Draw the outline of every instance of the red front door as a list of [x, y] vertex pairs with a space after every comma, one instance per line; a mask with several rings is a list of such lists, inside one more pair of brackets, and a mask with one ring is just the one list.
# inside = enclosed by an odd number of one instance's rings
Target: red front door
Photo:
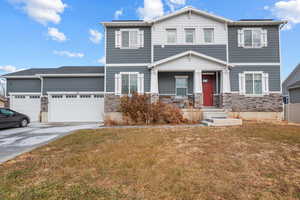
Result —
[[203, 75], [202, 79], [203, 85], [203, 105], [206, 106], [213, 106], [213, 100], [214, 86], [215, 76], [213, 75]]

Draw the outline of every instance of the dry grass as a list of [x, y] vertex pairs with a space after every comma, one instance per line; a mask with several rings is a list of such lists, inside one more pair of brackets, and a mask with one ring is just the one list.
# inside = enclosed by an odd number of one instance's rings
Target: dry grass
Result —
[[140, 200], [176, 200], [209, 199], [287, 199], [285, 200], [300, 199], [300, 127], [294, 126], [259, 123], [247, 123], [243, 127], [231, 128], [197, 128], [151, 129], [110, 129], [90, 131], [80, 131], [0, 166], [0, 199], [26, 199], [30, 200], [41, 199], [67, 199]]

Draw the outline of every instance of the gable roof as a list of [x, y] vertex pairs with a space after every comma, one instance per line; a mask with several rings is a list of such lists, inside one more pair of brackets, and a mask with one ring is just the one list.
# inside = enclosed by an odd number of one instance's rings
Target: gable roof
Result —
[[157, 19], [151, 21], [152, 23], [156, 23], [173, 17], [186, 13], [195, 13], [195, 14], [210, 18], [218, 21], [225, 22], [232, 22], [232, 20], [215, 15], [201, 10], [195, 8], [190, 6], [184, 8], [169, 14], [161, 17]]
[[13, 77], [20, 77], [24, 76], [24, 77], [28, 76], [47, 75], [56, 75], [63, 74], [67, 75], [78, 74], [103, 74], [104, 72], [104, 67], [102, 66], [62, 66], [64, 67], [56, 68], [34, 68], [26, 70], [15, 72], [4, 75], [2, 76], [6, 78]]
[[111, 22], [102, 22], [102, 24], [106, 27], [126, 27], [130, 26], [135, 27], [152, 26], [155, 23], [186, 13], [192, 13], [206, 17], [221, 22], [226, 23], [233, 26], [262, 25], [282, 25], [287, 24], [288, 21], [284, 20], [262, 19], [245, 19], [237, 21], [225, 18], [208, 12], [197, 9], [191, 6], [188, 6], [168, 14], [160, 17], [159, 18], [147, 21], [143, 20], [114, 20]]
[[151, 68], [158, 65], [172, 61], [185, 56], [194, 56], [199, 57], [206, 60], [210, 61], [226, 66], [234, 66], [232, 65], [231, 65], [226, 62], [216, 58], [210, 56], [204, 55], [206, 54], [199, 53], [195, 51], [185, 51], [185, 52], [177, 54], [173, 56], [154, 62], [152, 65], [148, 66]]

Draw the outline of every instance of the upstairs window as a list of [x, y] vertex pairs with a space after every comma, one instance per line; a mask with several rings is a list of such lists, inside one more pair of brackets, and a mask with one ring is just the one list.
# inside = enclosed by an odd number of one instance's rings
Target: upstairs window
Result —
[[268, 45], [267, 30], [266, 30], [259, 28], [246, 28], [244, 29], [238, 30], [238, 45], [239, 47], [250, 48], [258, 48], [267, 47]]
[[137, 29], [121, 29], [120, 31], [116, 31], [115, 34], [115, 47], [118, 48], [130, 49], [143, 48], [144, 46], [144, 31]]
[[188, 43], [194, 43], [195, 41], [195, 29], [185, 29], [185, 42]]
[[183, 97], [187, 96], [188, 92], [188, 77], [186, 76], [177, 76], [175, 77], [176, 79], [176, 96], [179, 97]]
[[205, 28], [203, 29], [204, 31], [204, 42], [207, 43], [214, 43], [214, 29], [212, 28]]
[[167, 44], [175, 44], [177, 41], [177, 30], [175, 29], [168, 29], [166, 30], [167, 36]]

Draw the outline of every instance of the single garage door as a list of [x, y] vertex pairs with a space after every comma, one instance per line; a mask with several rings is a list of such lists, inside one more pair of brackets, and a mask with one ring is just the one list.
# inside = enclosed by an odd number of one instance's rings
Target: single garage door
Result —
[[24, 94], [19, 94], [17, 95], [11, 95], [10, 98], [10, 107], [11, 109], [28, 116], [32, 122], [36, 122], [40, 121], [40, 109], [41, 107], [40, 94], [30, 94], [32, 95]]
[[49, 95], [48, 116], [48, 121], [51, 122], [98, 122], [103, 121], [104, 113], [104, 98], [103, 94], [52, 94]]

